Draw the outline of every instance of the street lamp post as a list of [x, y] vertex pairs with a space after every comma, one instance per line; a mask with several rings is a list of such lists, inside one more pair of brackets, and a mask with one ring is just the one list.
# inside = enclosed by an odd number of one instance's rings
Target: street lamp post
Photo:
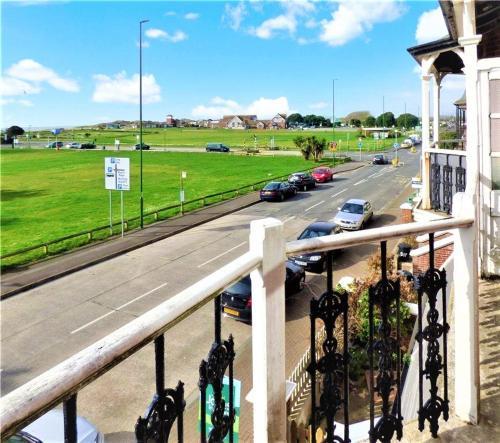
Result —
[[140, 70], [139, 85], [140, 115], [140, 134], [139, 138], [140, 154], [140, 226], [142, 230], [144, 224], [143, 215], [144, 209], [143, 186], [143, 156], [142, 123], [142, 25], [150, 20], [141, 20], [139, 23], [140, 27], [139, 44], [139, 66]]

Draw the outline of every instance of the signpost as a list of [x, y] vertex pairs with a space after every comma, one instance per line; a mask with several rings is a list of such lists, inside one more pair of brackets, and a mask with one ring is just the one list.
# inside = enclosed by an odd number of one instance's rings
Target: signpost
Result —
[[121, 191], [121, 222], [122, 230], [121, 235], [124, 236], [124, 214], [123, 191], [130, 191], [130, 158], [105, 157], [105, 161], [104, 169], [105, 175], [105, 189], [109, 190], [110, 229], [112, 233], [112, 196], [111, 191], [116, 190]]
[[57, 136], [59, 134], [63, 131], [62, 130], [61, 128], [56, 128], [52, 130], [51, 129], [51, 133], [55, 135], [56, 137], [56, 150], [59, 150], [59, 148], [57, 144], [58, 141]]
[[358, 143], [359, 153], [359, 158], [360, 162], [362, 160], [362, 156], [361, 151], [363, 144], [361, 141], [361, 138], [360, 138]]
[[[239, 443], [240, 402], [241, 392], [241, 381], [233, 378], [233, 393], [235, 416], [234, 414], [233, 437], [233, 443]], [[214, 398], [213, 388], [211, 384], [209, 384], [206, 391], [206, 404], [205, 408], [206, 414], [206, 435], [208, 436], [210, 432], [213, 428], [211, 420], [211, 416], [214, 410], [215, 405]], [[229, 378], [224, 375], [223, 382], [222, 397], [225, 401], [225, 408], [224, 415], [229, 415]], [[200, 400], [198, 418], [198, 429], [201, 429], [201, 397]], [[225, 443], [229, 443], [229, 431], [223, 441]]]
[[187, 172], [185, 171], [181, 171], [180, 178], [180, 208], [181, 216], [183, 213], [183, 205], [185, 200], [184, 183], [184, 179], [188, 178], [187, 177]]

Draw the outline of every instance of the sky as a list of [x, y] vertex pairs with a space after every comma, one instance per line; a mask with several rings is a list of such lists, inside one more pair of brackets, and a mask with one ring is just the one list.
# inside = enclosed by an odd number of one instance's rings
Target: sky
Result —
[[[437, 1], [319, 1], [315, 0], [198, 2], [136, 1], [5, 1], [1, 2], [1, 126], [44, 127], [65, 127], [139, 118], [139, 22], [144, 19], [142, 39], [143, 77], [143, 120], [164, 121], [168, 113], [177, 118], [219, 118], [226, 114], [255, 114], [260, 118], [269, 118], [278, 113], [321, 114], [331, 119], [334, 88], [335, 116], [340, 117], [354, 111], [367, 110], [377, 117], [384, 110], [399, 115], [405, 111], [419, 115], [421, 98], [419, 66], [408, 53], [407, 48], [446, 36], [447, 30]], [[453, 103], [464, 91], [463, 76], [451, 76], [443, 81], [441, 114], [454, 115]]]

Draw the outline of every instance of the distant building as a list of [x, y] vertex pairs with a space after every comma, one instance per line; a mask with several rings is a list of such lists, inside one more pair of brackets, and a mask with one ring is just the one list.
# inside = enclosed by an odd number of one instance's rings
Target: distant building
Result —
[[274, 129], [285, 129], [286, 127], [286, 120], [287, 116], [286, 114], [278, 113], [271, 120], [271, 127]]
[[227, 129], [246, 129], [255, 128], [257, 124], [257, 115], [226, 115], [219, 121], [219, 127]]

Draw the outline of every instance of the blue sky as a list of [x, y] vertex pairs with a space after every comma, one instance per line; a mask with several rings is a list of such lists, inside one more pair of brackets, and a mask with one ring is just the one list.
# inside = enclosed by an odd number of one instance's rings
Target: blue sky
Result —
[[[118, 119], [138, 119], [139, 19], [150, 19], [143, 27], [143, 119], [164, 120], [167, 114], [190, 118], [217, 118], [229, 113], [254, 113], [265, 119], [278, 112], [332, 115], [332, 79], [335, 78], [335, 113], [337, 117], [358, 110], [369, 110], [374, 115], [380, 115], [384, 96], [385, 110], [399, 115], [405, 111], [418, 114], [420, 102], [420, 82], [415, 62], [405, 49], [420, 43], [434, 40], [447, 33], [436, 1], [401, 2], [397, 1], [298, 1], [276, 2], [242, 1], [216, 2], [130, 2], [40, 1], [7, 1], [2, 3], [2, 84], [2, 127], [16, 124], [26, 127], [82, 125]], [[452, 102], [463, 94], [463, 82], [456, 76], [444, 81], [442, 113], [454, 114]]]

